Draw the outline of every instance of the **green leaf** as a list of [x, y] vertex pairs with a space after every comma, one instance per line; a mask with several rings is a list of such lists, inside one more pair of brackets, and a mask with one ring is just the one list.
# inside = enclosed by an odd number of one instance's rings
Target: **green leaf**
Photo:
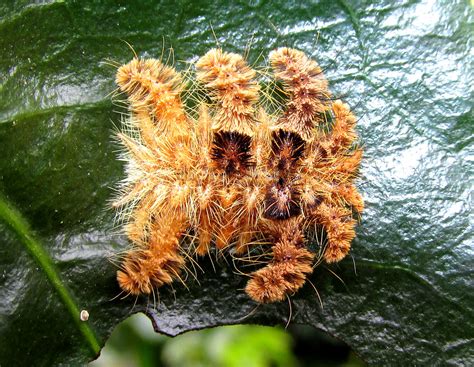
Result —
[[[189, 290], [179, 285], [162, 289], [156, 309], [151, 299], [120, 299], [111, 257], [127, 247], [127, 239], [118, 234], [108, 204], [114, 186], [124, 175], [111, 136], [121, 119], [108, 94], [114, 90], [114, 68], [103, 61], [127, 62], [134, 55], [125, 42], [132, 44], [138, 55], [161, 57], [163, 44], [172, 45], [178, 69], [216, 45], [210, 23], [222, 48], [242, 53], [251, 42], [249, 60], [254, 60], [279, 46], [297, 47], [316, 58], [326, 70], [333, 92], [351, 104], [360, 118], [358, 129], [366, 149], [359, 185], [367, 204], [353, 247], [352, 257], [332, 267], [317, 267], [312, 279], [323, 301], [322, 309], [310, 284], [292, 298], [292, 322], [312, 324], [345, 341], [367, 362], [377, 365], [474, 365], [474, 313], [472, 203], [474, 137], [472, 48], [474, 11], [467, 1], [348, 2], [269, 2], [256, 0], [250, 2], [142, 1], [137, 4], [117, 1], [49, 2], [5, 1], [0, 6], [0, 192], [0, 365], [79, 365], [96, 357], [96, 342], [102, 346], [113, 328], [131, 312], [148, 311], [157, 330], [172, 335], [199, 328], [241, 322], [255, 307], [242, 290], [245, 283], [225, 262], [213, 268], [208, 259], [201, 261], [207, 273], [198, 275], [200, 284], [188, 279]], [[286, 323], [289, 316], [288, 303], [261, 306], [243, 322], [269, 325]], [[90, 319], [80, 323], [78, 310], [88, 310]]]

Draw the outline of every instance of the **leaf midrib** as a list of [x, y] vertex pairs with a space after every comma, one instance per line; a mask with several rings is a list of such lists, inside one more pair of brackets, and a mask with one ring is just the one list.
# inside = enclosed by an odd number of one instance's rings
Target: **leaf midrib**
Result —
[[82, 336], [95, 357], [100, 351], [100, 346], [95, 334], [91, 327], [87, 323], [80, 320], [80, 310], [72, 296], [58, 273], [50, 256], [42, 245], [35, 237], [27, 221], [21, 214], [7, 199], [0, 195], [0, 219], [3, 219], [11, 229], [17, 235], [21, 242], [43, 271], [69, 313]]

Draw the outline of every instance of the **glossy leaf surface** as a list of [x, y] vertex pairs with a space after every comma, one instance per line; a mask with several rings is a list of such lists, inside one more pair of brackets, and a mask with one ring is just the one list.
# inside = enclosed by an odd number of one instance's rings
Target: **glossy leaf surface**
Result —
[[[250, 42], [250, 61], [280, 46], [297, 47], [317, 59], [325, 69], [332, 91], [350, 104], [360, 118], [358, 130], [366, 150], [359, 185], [367, 204], [351, 257], [330, 268], [317, 267], [312, 279], [322, 298], [323, 309], [310, 285], [292, 298], [293, 322], [307, 323], [327, 331], [348, 343], [365, 361], [378, 365], [392, 363], [401, 364], [474, 365], [474, 314], [472, 202], [473, 166], [473, 8], [465, 1], [352, 1], [305, 2], [241, 2], [169, 1], [113, 2], [2, 2], [0, 8], [0, 189], [3, 195], [0, 222], [0, 365], [81, 364], [95, 357], [93, 339], [102, 346], [113, 328], [131, 312], [135, 299], [113, 299], [119, 291], [110, 257], [127, 247], [127, 239], [117, 233], [108, 204], [114, 185], [124, 176], [112, 138], [114, 125], [120, 124], [120, 117], [108, 94], [114, 90], [115, 69], [104, 63], [107, 59], [123, 63], [134, 57], [125, 40], [142, 56], [161, 57], [163, 45], [173, 47], [176, 67], [184, 69], [184, 61], [192, 61], [216, 45], [210, 23], [223, 49], [243, 53]], [[225, 262], [214, 267], [204, 260], [205, 274], [198, 274], [200, 283], [188, 280], [189, 291], [180, 285], [160, 291], [160, 303], [155, 311], [152, 300], [139, 299], [132, 312], [148, 309], [159, 331], [172, 335], [193, 329], [238, 322], [255, 307], [242, 290], [245, 283]], [[73, 306], [67, 308], [44, 268], [26, 245], [31, 237], [39, 245], [77, 309], [87, 309], [90, 315], [87, 325], [95, 337], [86, 338]], [[261, 306], [245, 322], [271, 325], [288, 321], [288, 303]], [[17, 228], [15, 218], [25, 225]]]

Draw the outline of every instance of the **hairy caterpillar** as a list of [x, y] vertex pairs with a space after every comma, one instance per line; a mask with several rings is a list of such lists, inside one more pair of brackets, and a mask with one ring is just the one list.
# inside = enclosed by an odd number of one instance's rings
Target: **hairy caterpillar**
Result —
[[[340, 261], [349, 252], [356, 222], [352, 212], [362, 213], [363, 201], [353, 183], [362, 157], [362, 150], [354, 145], [357, 138], [354, 128], [356, 121], [347, 104], [331, 98], [327, 81], [317, 63], [296, 49], [280, 48], [271, 52], [269, 58], [275, 85], [284, 93], [286, 100], [277, 113], [269, 113], [263, 107], [266, 98], [257, 79], [257, 74], [241, 55], [213, 48], [195, 63], [197, 82], [207, 95], [198, 104], [198, 116], [187, 113], [181, 98], [186, 85], [178, 71], [156, 60], [135, 58], [117, 70], [116, 81], [121, 91], [127, 94], [130, 116], [118, 138], [124, 147], [127, 175], [114, 205], [126, 219], [125, 231], [134, 246], [125, 256], [117, 275], [118, 284], [126, 293], [135, 295], [152, 293], [153, 289], [180, 279], [187, 262], [194, 254], [206, 255], [211, 247], [232, 252], [243, 257], [259, 238], [272, 244], [268, 253], [271, 258], [266, 265], [252, 273], [245, 290], [252, 299], [260, 303], [281, 301], [301, 288], [313, 270], [317, 255], [308, 248], [308, 242], [317, 225], [324, 229], [327, 239], [322, 256], [327, 263]], [[183, 236], [194, 237], [193, 243], [184, 245]]]

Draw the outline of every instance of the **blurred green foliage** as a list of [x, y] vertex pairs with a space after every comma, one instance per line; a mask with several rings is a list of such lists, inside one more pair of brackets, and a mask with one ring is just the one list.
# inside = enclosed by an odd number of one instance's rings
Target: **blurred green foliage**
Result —
[[234, 325], [189, 332], [173, 338], [155, 333], [149, 320], [144, 314], [135, 314], [126, 320], [117, 327], [97, 360], [91, 363], [88, 367], [147, 367], [151, 366], [190, 367], [218, 366], [233, 367], [260, 367], [273, 366], [277, 367], [308, 366], [335, 366], [356, 367], [365, 365], [345, 344], [313, 328], [293, 324], [287, 333], [282, 327], [270, 327], [251, 325]]

